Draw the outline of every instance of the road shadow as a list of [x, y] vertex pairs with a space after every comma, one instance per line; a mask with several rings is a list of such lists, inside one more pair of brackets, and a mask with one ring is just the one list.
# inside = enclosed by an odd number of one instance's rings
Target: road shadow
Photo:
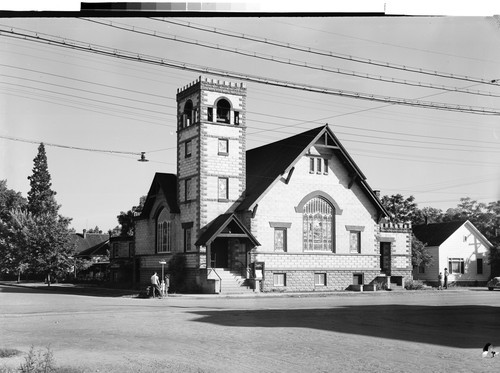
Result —
[[58, 294], [62, 294], [97, 297], [118, 297], [139, 295], [139, 291], [134, 291], [123, 289], [112, 289], [88, 286], [73, 286], [54, 284], [50, 286], [44, 285], [17, 285], [1, 283], [0, 286], [0, 292], [7, 293], [37, 293]]
[[468, 306], [435, 306], [393, 305], [375, 305], [371, 306], [350, 306], [326, 309], [242, 310], [212, 311], [198, 311], [193, 313], [201, 317], [195, 322], [209, 323], [227, 327], [270, 328], [307, 328], [349, 334], [354, 334], [373, 337], [461, 348], [478, 348], [484, 346], [488, 342], [498, 341], [500, 329], [500, 309], [496, 307], [480, 305]]

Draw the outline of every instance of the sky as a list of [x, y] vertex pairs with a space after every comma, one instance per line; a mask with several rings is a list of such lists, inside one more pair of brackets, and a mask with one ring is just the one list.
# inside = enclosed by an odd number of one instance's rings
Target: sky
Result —
[[[263, 17], [224, 17], [213, 14], [209, 17], [141, 17], [84, 19], [71, 17], [18, 17], [0, 18], [0, 30], [32, 35], [36, 33], [53, 40], [67, 39], [69, 45], [80, 44], [134, 56], [131, 61], [8, 36], [0, 31], [0, 179], [6, 179], [8, 188], [21, 192], [26, 198], [38, 144], [44, 141], [54, 190], [62, 215], [72, 218], [71, 226], [79, 231], [97, 226], [105, 232], [118, 225], [116, 215], [138, 204], [140, 197], [147, 194], [155, 172], [176, 173], [176, 121], [175, 98], [177, 89], [195, 81], [200, 75], [223, 79], [219, 76], [152, 64], [143, 61], [173, 61], [182, 65], [291, 83], [305, 88], [320, 87], [333, 94], [317, 93], [247, 81], [247, 148], [251, 149], [320, 126], [328, 124], [365, 175], [370, 186], [384, 195], [414, 196], [419, 208], [430, 206], [444, 210], [455, 207], [464, 196], [486, 204], [500, 199], [500, 19], [500, 8], [482, 14], [408, 17], [345, 17], [267, 14]], [[382, 102], [339, 96], [338, 91], [352, 92], [354, 96], [381, 98]], [[494, 114], [487, 115], [470, 113], [465, 107], [483, 107]], [[461, 111], [437, 110], [435, 106], [442, 103], [445, 109], [461, 105]], [[415, 107], [395, 103], [419, 99]], [[149, 162], [138, 162], [140, 152], [144, 152]], [[430, 101], [433, 108], [422, 107], [420, 101]]]

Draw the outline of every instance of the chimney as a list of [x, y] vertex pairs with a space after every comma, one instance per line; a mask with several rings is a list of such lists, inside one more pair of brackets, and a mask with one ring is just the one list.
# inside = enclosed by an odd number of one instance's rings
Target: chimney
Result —
[[374, 190], [374, 192], [377, 198], [380, 198], [380, 190]]

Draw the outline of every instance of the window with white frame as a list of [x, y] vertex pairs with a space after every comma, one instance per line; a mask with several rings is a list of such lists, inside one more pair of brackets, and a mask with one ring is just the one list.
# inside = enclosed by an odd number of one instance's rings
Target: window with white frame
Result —
[[349, 231], [349, 252], [353, 254], [356, 253], [361, 253], [361, 232], [363, 232], [365, 227], [363, 226], [346, 225], [346, 230]]
[[465, 266], [463, 258], [449, 258], [448, 263], [449, 273], [452, 274], [464, 274], [464, 266]]
[[326, 286], [326, 273], [315, 273], [314, 276], [314, 285], [317, 286]]
[[334, 223], [334, 209], [328, 201], [321, 197], [315, 197], [310, 200], [304, 205], [303, 212], [303, 251], [334, 251], [333, 231]]
[[228, 139], [219, 138], [218, 141], [218, 155], [227, 155], [229, 152], [229, 143]]
[[361, 253], [361, 231], [351, 230], [350, 233], [350, 253]]
[[221, 200], [228, 200], [229, 194], [228, 187], [229, 179], [224, 177], [220, 177], [219, 179], [218, 177], [218, 199]]
[[171, 252], [172, 244], [172, 222], [168, 218], [168, 211], [164, 208], [159, 215], [157, 219], [157, 226], [156, 239], [157, 237], [156, 251], [159, 253], [164, 253]]
[[309, 172], [311, 173], [327, 175], [328, 173], [329, 162], [327, 158], [324, 158], [316, 156], [309, 156]]
[[274, 273], [273, 276], [273, 285], [278, 287], [282, 287], [286, 286], [286, 274], [284, 273]]
[[190, 178], [186, 179], [185, 178], [184, 185], [185, 183], [185, 188], [184, 193], [185, 191], [184, 200], [186, 201], [190, 201], [192, 196], [192, 179]]
[[274, 230], [274, 251], [282, 252], [286, 252], [287, 250], [287, 229], [283, 227], [275, 227]]
[[192, 251], [192, 245], [191, 241], [192, 233], [192, 227], [190, 226], [184, 228], [184, 251], [187, 252]]
[[185, 158], [187, 158], [191, 157], [192, 153], [192, 142], [193, 141], [189, 140], [185, 142]]

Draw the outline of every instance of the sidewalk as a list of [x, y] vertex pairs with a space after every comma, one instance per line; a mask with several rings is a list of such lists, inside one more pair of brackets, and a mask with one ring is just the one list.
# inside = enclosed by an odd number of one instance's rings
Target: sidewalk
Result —
[[[247, 298], [270, 297], [319, 297], [342, 296], [382, 295], [411, 294], [441, 294], [445, 292], [484, 290], [484, 288], [453, 287], [446, 290], [439, 291], [435, 288], [423, 290], [409, 290], [387, 291], [383, 290], [358, 292], [360, 291], [349, 291], [311, 292], [268, 292], [264, 293], [260, 292], [251, 293], [207, 294], [169, 294], [164, 299], [179, 297], [192, 298]], [[45, 292], [58, 292], [68, 294], [108, 297], [120, 297], [139, 298], [141, 294], [141, 290], [108, 288], [92, 284], [53, 283], [49, 287], [46, 283], [40, 282], [30, 282], [0, 281], [0, 285], [17, 287]]]

